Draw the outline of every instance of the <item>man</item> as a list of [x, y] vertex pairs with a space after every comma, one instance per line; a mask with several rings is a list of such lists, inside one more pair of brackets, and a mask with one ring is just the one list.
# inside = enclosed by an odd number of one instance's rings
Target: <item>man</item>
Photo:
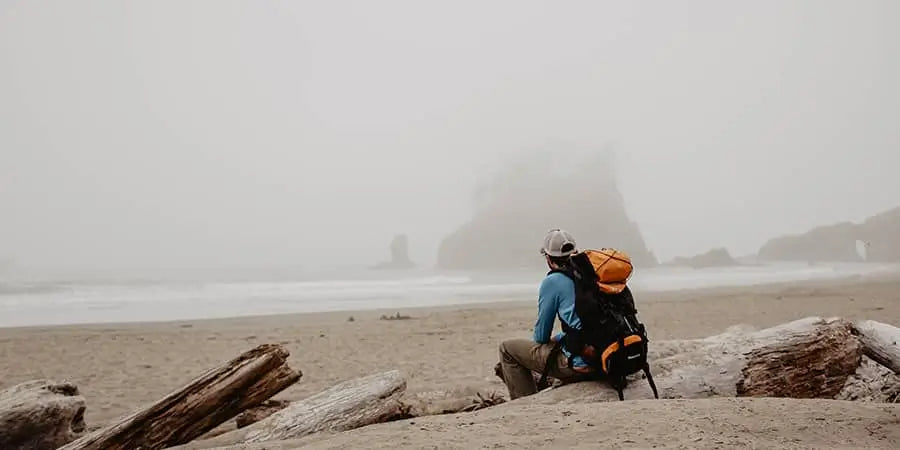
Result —
[[[580, 356], [572, 354], [563, 347], [557, 351], [553, 351], [555, 345], [564, 335], [564, 332], [551, 337], [556, 316], [573, 329], [581, 329], [581, 321], [575, 313], [575, 286], [573, 280], [558, 270], [565, 270], [569, 262], [569, 257], [577, 251], [574, 238], [566, 231], [559, 229], [553, 229], [545, 237], [541, 252], [551, 270], [540, 285], [538, 303], [538, 315], [534, 328], [533, 340], [515, 339], [502, 342], [500, 346], [500, 374], [508, 388], [511, 400], [536, 393], [538, 387], [531, 372], [544, 373], [545, 367], [549, 367], [548, 376], [569, 382], [593, 371]], [[552, 355], [556, 359], [548, 364], [548, 360]]]

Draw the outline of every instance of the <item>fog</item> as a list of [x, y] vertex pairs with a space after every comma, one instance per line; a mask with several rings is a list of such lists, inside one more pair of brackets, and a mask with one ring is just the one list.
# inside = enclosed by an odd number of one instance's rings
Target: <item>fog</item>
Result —
[[152, 268], [297, 267], [369, 264], [386, 258], [392, 236], [407, 233], [413, 261], [433, 265], [440, 240], [469, 218], [477, 204], [476, 190], [503, 162], [524, 151], [563, 140], [581, 148], [614, 149], [619, 187], [631, 220], [638, 223], [649, 248], [662, 260], [724, 246], [737, 255], [754, 252], [770, 237], [842, 220], [859, 220], [900, 203], [900, 88], [900, 3], [895, 1], [631, 2], [415, 2], [55, 1], [33, 2], [0, 0], [0, 257], [26, 267], [113, 270]]

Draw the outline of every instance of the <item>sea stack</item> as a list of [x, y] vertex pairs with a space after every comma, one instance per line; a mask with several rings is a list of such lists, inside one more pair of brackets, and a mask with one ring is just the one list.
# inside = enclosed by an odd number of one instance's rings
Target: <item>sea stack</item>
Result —
[[628, 253], [637, 267], [656, 266], [657, 260], [647, 247], [636, 223], [627, 216], [623, 198], [617, 187], [614, 164], [611, 155], [595, 152], [586, 158], [577, 158], [571, 150], [563, 146], [548, 152], [508, 162], [479, 192], [479, 204], [472, 218], [442, 240], [438, 254], [438, 266], [443, 269], [462, 270], [497, 270], [540, 267], [545, 264], [538, 250], [544, 235], [552, 228], [562, 228], [571, 232], [580, 248], [613, 247]]
[[676, 257], [671, 261], [671, 265], [691, 267], [697, 269], [702, 268], [735, 266], [739, 264], [730, 254], [726, 248], [714, 248], [705, 253], [696, 255], [691, 257]]
[[408, 237], [404, 234], [398, 234], [392, 239], [390, 246], [391, 260], [377, 264], [374, 268], [379, 269], [408, 269], [415, 266], [409, 257], [408, 248]]

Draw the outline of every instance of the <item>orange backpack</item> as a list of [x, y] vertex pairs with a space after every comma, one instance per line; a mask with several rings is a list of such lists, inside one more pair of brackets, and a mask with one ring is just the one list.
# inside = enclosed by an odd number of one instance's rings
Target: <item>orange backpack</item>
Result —
[[597, 250], [585, 250], [581, 252], [586, 255], [592, 266], [596, 275], [597, 283], [601, 291], [610, 294], [617, 294], [622, 292], [625, 288], [627, 283], [633, 272], [633, 267], [630, 256], [623, 251], [610, 248], [604, 248]]

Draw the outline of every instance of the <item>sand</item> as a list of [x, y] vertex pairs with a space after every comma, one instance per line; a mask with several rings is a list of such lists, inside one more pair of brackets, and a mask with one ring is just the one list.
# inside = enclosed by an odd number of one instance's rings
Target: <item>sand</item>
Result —
[[[183, 322], [0, 329], [0, 389], [35, 377], [74, 381], [87, 400], [86, 422], [97, 427], [177, 389], [205, 370], [219, 364], [256, 345], [268, 342], [283, 343], [291, 351], [291, 365], [304, 371], [303, 380], [276, 398], [297, 400], [346, 379], [397, 368], [407, 376], [410, 395], [427, 396], [429, 392], [505, 392], [504, 386], [492, 373], [501, 339], [530, 336], [536, 308], [534, 299], [526, 301], [400, 311], [410, 320], [387, 321], [378, 319], [386, 311], [310, 314]], [[572, 406], [573, 415], [565, 416], [559, 407], [531, 406], [514, 413], [508, 408], [477, 412], [478, 430], [468, 430], [460, 424], [473, 422], [470, 415], [419, 418], [416, 424], [434, 424], [434, 432], [401, 422], [382, 425], [335, 437], [335, 445], [395, 445], [401, 435], [409, 446], [480, 446], [506, 442], [531, 443], [533, 438], [560, 447], [575, 443], [568, 436], [583, 436], [598, 442], [593, 429], [611, 421], [634, 421], [632, 437], [611, 443], [638, 446], [679, 443], [692, 447], [743, 443], [763, 447], [789, 445], [840, 447], [850, 442], [900, 447], [898, 407], [841, 402], [792, 404], [787, 400], [734, 401], [725, 399], [698, 403], [670, 402]], [[636, 293], [637, 305], [653, 339], [692, 338], [716, 334], [737, 323], [765, 327], [811, 315], [872, 319], [900, 325], [900, 276], [732, 288], [725, 288], [659, 293]], [[664, 417], [649, 427], [643, 426], [648, 416]], [[592, 419], [597, 427], [581, 426]], [[315, 445], [332, 445], [320, 439]]]
[[900, 440], [900, 406], [896, 405], [820, 400], [722, 398], [697, 400], [645, 400], [596, 404], [515, 406], [506, 404], [472, 413], [422, 417], [404, 421], [376, 425], [333, 435], [315, 435], [299, 440], [233, 447], [242, 450], [306, 448], [321, 449], [352, 448], [390, 448], [403, 447], [440, 449], [501, 448], [715, 448], [896, 448]]

